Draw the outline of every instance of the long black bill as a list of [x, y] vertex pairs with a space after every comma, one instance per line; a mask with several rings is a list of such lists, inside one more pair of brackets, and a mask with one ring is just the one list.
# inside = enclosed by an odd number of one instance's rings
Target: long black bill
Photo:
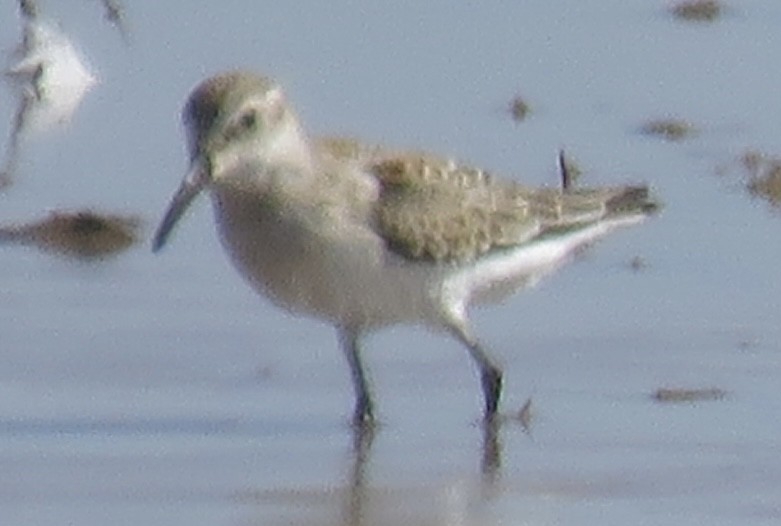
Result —
[[196, 160], [187, 174], [170, 202], [165, 214], [155, 233], [152, 245], [152, 251], [157, 252], [165, 245], [176, 224], [194, 200], [206, 185], [208, 178], [208, 171], [204, 164]]

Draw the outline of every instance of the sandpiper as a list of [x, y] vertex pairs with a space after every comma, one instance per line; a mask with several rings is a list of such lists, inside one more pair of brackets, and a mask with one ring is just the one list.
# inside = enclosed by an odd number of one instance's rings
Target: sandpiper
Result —
[[418, 323], [450, 333], [465, 346], [480, 371], [487, 422], [496, 415], [502, 384], [502, 370], [473, 333], [467, 315], [472, 303], [497, 300], [523, 286], [530, 286], [568, 260], [573, 253], [617, 227], [637, 223], [657, 208], [645, 185], [587, 189], [529, 188], [496, 179], [484, 171], [425, 153], [398, 151], [338, 138], [309, 138], [275, 81], [241, 70], [210, 77], [195, 88], [183, 110], [191, 167], [171, 201], [153, 240], [153, 251], [161, 250], [177, 221], [202, 189], [210, 193], [221, 241], [239, 271], [255, 289], [292, 313], [325, 319], [335, 327], [351, 372], [356, 398], [353, 421], [360, 426], [374, 421], [372, 398], [361, 358], [361, 337], [374, 330], [399, 323]]

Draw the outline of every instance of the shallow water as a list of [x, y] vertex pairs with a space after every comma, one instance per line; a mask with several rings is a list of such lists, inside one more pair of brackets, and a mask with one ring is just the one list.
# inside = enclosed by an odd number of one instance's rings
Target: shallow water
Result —
[[[23, 138], [15, 184], [1, 195], [0, 222], [24, 223], [52, 210], [90, 208], [142, 216], [150, 233], [186, 167], [178, 111], [189, 89], [205, 75], [240, 65], [278, 76], [309, 128], [446, 153], [531, 184], [557, 184], [555, 157], [561, 146], [585, 171], [578, 184], [648, 181], [666, 204], [660, 217], [609, 238], [553, 278], [499, 306], [475, 311], [476, 329], [506, 367], [504, 411], [509, 417], [532, 397], [530, 428], [509, 421], [492, 441], [477, 424], [480, 406], [477, 382], [465, 352], [454, 342], [416, 328], [399, 328], [372, 336], [365, 356], [375, 383], [382, 425], [371, 444], [357, 447], [347, 424], [352, 393], [332, 329], [310, 320], [290, 318], [254, 295], [232, 269], [218, 245], [205, 199], [186, 217], [165, 252], [153, 257], [146, 242], [104, 263], [76, 261], [24, 247], [1, 247], [0, 282], [0, 524], [231, 524], [713, 524], [776, 524], [781, 514], [780, 334], [778, 273], [780, 216], [747, 193], [735, 169], [718, 176], [748, 148], [778, 154], [779, 120], [776, 115], [781, 7], [769, 0], [735, 3], [717, 24], [684, 24], [671, 19], [663, 2], [593, 0], [562, 8], [550, 2], [497, 2], [493, 4], [395, 2], [392, 8], [353, 2], [282, 2], [254, 7], [237, 2], [127, 2], [128, 42], [106, 22], [97, 2], [40, 2], [43, 14], [56, 17], [90, 60], [100, 80], [66, 130]], [[669, 115], [693, 122], [699, 133], [676, 144], [637, 133], [644, 122]], [[661, 388], [722, 388], [723, 400], [661, 405], [651, 395]], [[10, 51], [18, 36], [14, 5], [0, 6], [0, 45]], [[528, 100], [533, 113], [522, 123], [514, 123], [505, 107], [516, 94]], [[0, 117], [10, 125], [15, 103], [6, 89], [0, 98]], [[638, 255], [647, 265], [635, 272], [629, 262]]]

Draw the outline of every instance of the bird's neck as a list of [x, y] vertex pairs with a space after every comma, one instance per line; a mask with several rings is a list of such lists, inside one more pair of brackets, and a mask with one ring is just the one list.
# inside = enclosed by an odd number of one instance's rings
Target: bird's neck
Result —
[[295, 117], [291, 115], [280, 124], [281, 128], [277, 132], [266, 144], [263, 150], [263, 162], [269, 166], [278, 166], [304, 173], [311, 173], [314, 167], [310, 142], [306, 134]]

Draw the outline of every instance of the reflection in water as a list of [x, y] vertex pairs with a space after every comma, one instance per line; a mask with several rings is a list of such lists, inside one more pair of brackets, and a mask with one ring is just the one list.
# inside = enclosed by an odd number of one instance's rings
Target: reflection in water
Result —
[[483, 484], [485, 490], [491, 490], [495, 487], [498, 480], [501, 468], [502, 447], [499, 436], [500, 418], [495, 418], [482, 423], [482, 456], [481, 469]]
[[447, 485], [434, 489], [434, 495], [428, 500], [422, 497], [431, 489], [419, 488], [412, 490], [417, 494], [405, 496], [405, 492], [401, 492], [401, 498], [395, 499], [390, 492], [371, 487], [368, 482], [367, 469], [377, 429], [373, 426], [357, 426], [353, 432], [353, 444], [345, 505], [342, 515], [344, 526], [363, 526], [381, 524], [431, 524], [444, 525], [470, 523], [467, 518], [476, 504], [480, 509], [497, 495], [502, 463], [502, 445], [500, 437], [501, 418], [494, 418], [481, 424], [482, 437], [481, 452], [481, 475], [477, 495], [477, 503], [471, 501], [475, 498], [461, 484]]
[[[451, 479], [436, 483], [429, 481], [422, 485], [408, 484], [402, 486], [382, 485], [370, 481], [381, 477], [379, 472], [371, 476], [369, 467], [373, 465], [372, 456], [376, 453], [375, 440], [378, 430], [375, 426], [357, 426], [353, 428], [350, 451], [347, 457], [345, 482], [339, 489], [326, 485], [309, 488], [278, 488], [247, 493], [240, 496], [240, 500], [259, 508], [246, 524], [278, 524], [308, 526], [355, 526], [416, 525], [445, 526], [475, 524], [490, 524], [486, 513], [491, 510], [487, 505], [495, 500], [499, 492], [502, 448], [499, 435], [501, 423], [497, 420], [482, 427], [481, 462], [481, 476]], [[415, 452], [411, 452], [410, 457], [403, 461], [414, 463]], [[371, 472], [380, 468], [375, 464]]]
[[366, 472], [371, 450], [377, 430], [374, 424], [353, 426], [352, 464], [348, 480], [348, 489], [345, 510], [343, 517], [345, 525], [356, 526], [365, 526], [366, 522], [367, 481]]
[[481, 464], [482, 486], [485, 498], [490, 498], [500, 477], [502, 465], [503, 449], [500, 433], [502, 426], [519, 426], [525, 434], [530, 434], [533, 417], [532, 399], [530, 396], [517, 412], [507, 415], [497, 415], [497, 417], [486, 422], [482, 422], [482, 460]]
[[139, 218], [116, 215], [100, 214], [87, 210], [73, 212], [53, 212], [45, 219], [22, 225], [0, 227], [0, 243], [15, 243], [25, 245], [32, 245], [50, 252], [82, 259], [100, 259], [120, 253], [138, 241], [138, 233], [140, 222]]
[[18, 101], [3, 164], [0, 168], [0, 187], [10, 184], [18, 162], [20, 137], [28, 131], [41, 131], [69, 121], [84, 97], [97, 81], [81, 54], [77, 51], [71, 40], [52, 23], [40, 19], [38, 5], [32, 0], [20, 0], [19, 7], [23, 26], [21, 43], [14, 54], [15, 63], [6, 71], [6, 77], [17, 91]]

